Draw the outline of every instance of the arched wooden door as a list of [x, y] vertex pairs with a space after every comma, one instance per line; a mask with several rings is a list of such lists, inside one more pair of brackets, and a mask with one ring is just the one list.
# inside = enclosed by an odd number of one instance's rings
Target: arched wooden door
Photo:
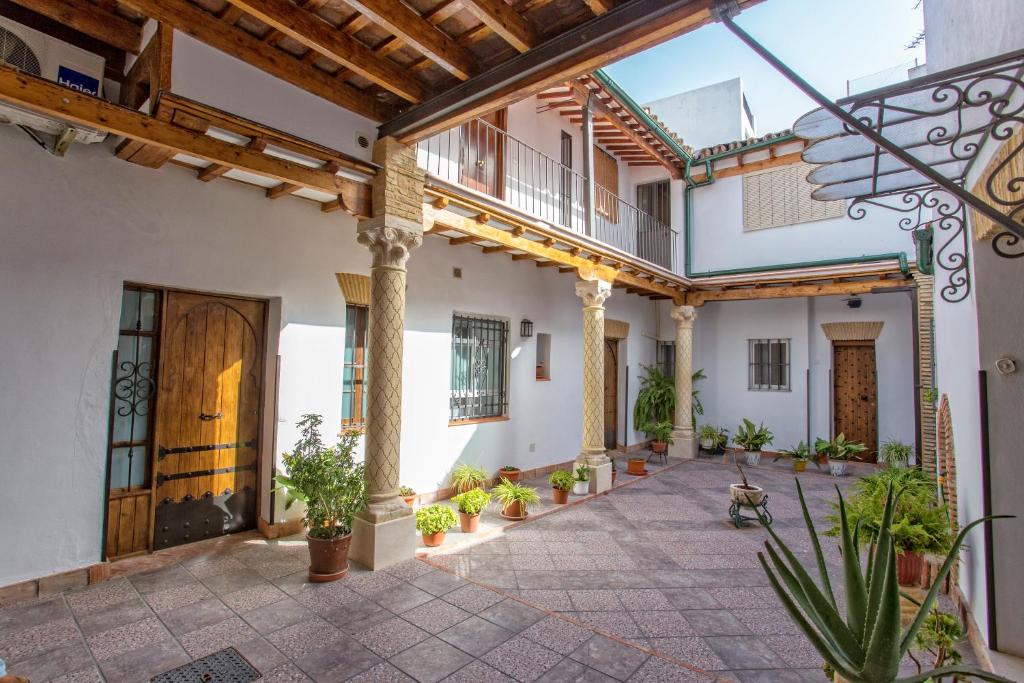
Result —
[[170, 291], [167, 296], [157, 411], [157, 450], [154, 480], [154, 550], [252, 528], [256, 525], [256, 509], [265, 308], [264, 302]]
[[617, 449], [617, 407], [618, 403], [617, 396], [618, 374], [618, 340], [606, 338], [604, 346], [604, 444], [606, 449], [613, 450]]

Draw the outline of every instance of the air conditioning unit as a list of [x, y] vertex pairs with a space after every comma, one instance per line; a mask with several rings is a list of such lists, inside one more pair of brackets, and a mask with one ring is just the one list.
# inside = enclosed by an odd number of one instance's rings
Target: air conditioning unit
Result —
[[[77, 91], [97, 97], [101, 96], [105, 61], [102, 57], [0, 16], [0, 60], [24, 72], [50, 80]], [[82, 126], [77, 126], [6, 103], [0, 103], [0, 124], [14, 125], [52, 136], [52, 141], [47, 142], [34, 135], [36, 139], [54, 154], [62, 156], [71, 142], [96, 143], [106, 138], [105, 132]]]

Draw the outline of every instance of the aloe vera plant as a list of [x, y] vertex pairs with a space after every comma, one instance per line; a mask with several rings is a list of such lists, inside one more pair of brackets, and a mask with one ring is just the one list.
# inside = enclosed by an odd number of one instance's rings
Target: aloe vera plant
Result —
[[829, 666], [840, 676], [852, 683], [916, 683], [956, 674], [989, 681], [1009, 681], [999, 676], [972, 667], [955, 664], [899, 678], [900, 661], [913, 644], [935, 601], [940, 587], [951, 568], [967, 533], [974, 527], [997, 516], [980, 519], [965, 526], [957, 537], [929, 591], [919, 606], [918, 613], [907, 629], [901, 627], [900, 594], [896, 571], [896, 551], [891, 534], [894, 500], [899, 494], [889, 487], [881, 525], [869, 546], [864, 568], [858, 553], [860, 526], [849, 527], [842, 493], [839, 497], [840, 538], [846, 599], [845, 620], [839, 611], [818, 539], [798, 480], [798, 495], [816, 559], [820, 586], [770, 526], [766, 526], [774, 545], [768, 540], [758, 557], [772, 587], [790, 616]]

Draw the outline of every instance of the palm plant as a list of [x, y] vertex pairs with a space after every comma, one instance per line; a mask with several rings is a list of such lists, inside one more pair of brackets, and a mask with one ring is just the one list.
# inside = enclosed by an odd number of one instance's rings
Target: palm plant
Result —
[[955, 664], [898, 679], [901, 660], [914, 643], [934, 604], [941, 586], [956, 559], [956, 554], [969, 531], [976, 526], [995, 517], [986, 517], [966, 525], [954, 542], [928, 593], [921, 602], [917, 614], [906, 630], [901, 629], [900, 591], [896, 570], [896, 551], [891, 532], [895, 503], [900, 494], [888, 489], [882, 522], [870, 542], [864, 568], [858, 552], [861, 525], [850, 526], [843, 497], [839, 494], [840, 537], [846, 600], [846, 617], [841, 615], [834, 595], [819, 541], [798, 479], [797, 488], [803, 515], [816, 559], [821, 585], [814, 581], [795, 555], [770, 526], [765, 526], [775, 544], [765, 541], [765, 552], [759, 552], [758, 557], [772, 587], [790, 616], [832, 670], [850, 683], [922, 683], [932, 678], [958, 674], [990, 681], [1009, 680], [972, 667]]
[[[674, 378], [668, 375], [655, 365], [643, 366], [644, 375], [641, 379], [641, 386], [634, 407], [634, 424], [638, 430], [647, 432], [645, 425], [673, 420], [677, 396], [675, 386]], [[691, 399], [691, 426], [696, 429], [696, 416], [705, 413], [699, 397], [699, 390], [692, 388]], [[707, 377], [702, 368], [691, 374], [691, 386]]]

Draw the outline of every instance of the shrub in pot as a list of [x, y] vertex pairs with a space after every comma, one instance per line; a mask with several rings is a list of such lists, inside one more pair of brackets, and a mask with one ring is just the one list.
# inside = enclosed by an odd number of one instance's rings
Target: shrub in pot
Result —
[[646, 461], [643, 457], [630, 457], [627, 461], [627, 474], [635, 476], [642, 476], [648, 474], [645, 467]]
[[749, 419], [743, 418], [742, 424], [737, 429], [733, 441], [744, 450], [747, 466], [753, 466], [759, 463], [763, 447], [772, 443], [774, 438], [772, 432], [762, 424], [756, 426]]
[[507, 479], [510, 481], [515, 482], [519, 480], [521, 475], [521, 471], [520, 468], [510, 465], [506, 465], [499, 469], [499, 479]]
[[841, 433], [830, 441], [819, 438], [815, 440], [815, 449], [817, 453], [825, 455], [828, 460], [830, 472], [833, 476], [845, 476], [847, 469], [847, 462], [858, 454], [867, 450], [866, 446], [862, 443], [846, 440], [845, 434]]
[[912, 447], [894, 439], [890, 439], [883, 443], [878, 455], [878, 462], [889, 467], [906, 467], [913, 452]]
[[401, 486], [399, 490], [400, 494], [407, 505], [411, 507], [414, 505], [416, 498], [417, 494], [412, 488], [405, 486]]
[[641, 428], [651, 439], [651, 452], [659, 454], [664, 454], [667, 450], [669, 444], [673, 443], [672, 433], [674, 429], [673, 425], [671, 421], [662, 421], [664, 422], [648, 423]]
[[447, 530], [456, 525], [457, 521], [454, 512], [449, 506], [441, 504], [435, 504], [422, 508], [416, 512], [416, 528], [421, 533], [424, 544], [429, 547], [436, 547], [443, 543]]
[[567, 470], [555, 470], [549, 477], [549, 482], [552, 487], [552, 492], [554, 503], [559, 504], [564, 504], [568, 502], [569, 492], [573, 487], [574, 483], [573, 475]]
[[286, 495], [285, 508], [290, 508], [297, 500], [306, 503], [307, 540], [310, 556], [309, 577], [314, 582], [331, 581], [341, 578], [348, 572], [348, 553], [351, 540], [351, 526], [354, 515], [365, 506], [367, 499], [365, 488], [363, 465], [354, 461], [352, 454], [360, 432], [344, 432], [335, 446], [324, 445], [319, 429], [324, 419], [319, 415], [306, 413], [299, 422], [300, 436], [292, 452], [283, 454], [282, 461], [289, 474], [278, 473], [275, 478], [276, 490]]
[[516, 520], [525, 519], [528, 514], [528, 506], [540, 503], [540, 497], [535, 489], [503, 478], [502, 481], [492, 489], [492, 494], [496, 497], [502, 508], [501, 514], [504, 518]]
[[791, 459], [794, 472], [801, 472], [805, 470], [808, 461], [813, 460], [808, 443], [801, 441], [790, 449], [781, 451], [779, 456], [776, 457], [773, 462], [785, 457], [787, 457]]
[[730, 502], [749, 507], [760, 505], [763, 501], [765, 496], [765, 492], [763, 488], [749, 483], [742, 468], [738, 462], [734, 461], [736, 468], [739, 472], [742, 483], [730, 485]]
[[724, 450], [725, 445], [728, 443], [728, 430], [710, 424], [706, 424], [701, 426], [698, 432], [698, 436], [701, 448], [711, 454], [721, 454]]
[[589, 475], [590, 469], [586, 464], [581, 464], [575, 468], [575, 473], [573, 485], [573, 493], [576, 495], [587, 495], [589, 492]]
[[450, 484], [453, 490], [457, 493], [464, 493], [475, 488], [482, 488], [487, 482], [487, 472], [482, 468], [473, 466], [466, 463], [459, 463], [453, 470], [450, 476]]
[[458, 506], [461, 531], [465, 533], [473, 533], [477, 531], [480, 516], [483, 510], [490, 503], [491, 495], [480, 488], [476, 488], [453, 497], [452, 501]]

